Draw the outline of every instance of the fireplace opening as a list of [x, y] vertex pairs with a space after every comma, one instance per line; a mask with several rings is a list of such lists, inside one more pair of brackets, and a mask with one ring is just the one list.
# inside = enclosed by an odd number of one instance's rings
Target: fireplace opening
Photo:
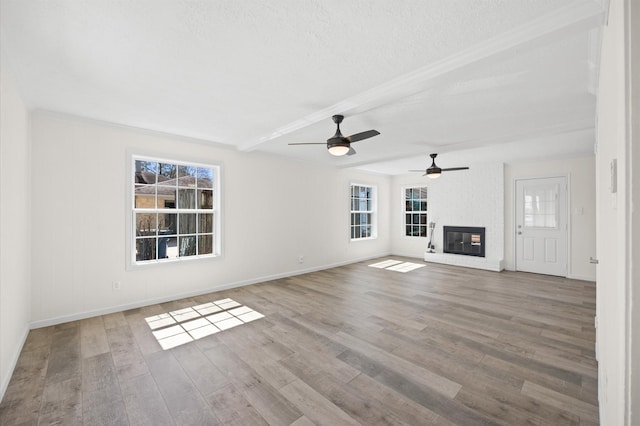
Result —
[[448, 253], [473, 256], [485, 257], [485, 227], [461, 227], [443, 226], [443, 252]]

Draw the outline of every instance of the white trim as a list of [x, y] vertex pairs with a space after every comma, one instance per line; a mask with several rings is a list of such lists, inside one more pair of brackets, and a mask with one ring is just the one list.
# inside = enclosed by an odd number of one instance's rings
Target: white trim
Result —
[[401, 217], [400, 224], [400, 237], [409, 241], [422, 241], [428, 244], [430, 236], [426, 235], [424, 237], [418, 236], [412, 236], [406, 235], [406, 202], [405, 195], [406, 189], [423, 188], [427, 188], [427, 210], [416, 212], [419, 214], [427, 214], [427, 222], [426, 226], [428, 235], [429, 217], [430, 217], [429, 210], [429, 203], [430, 187], [424, 182], [417, 184], [408, 184], [400, 186], [400, 213]]
[[[218, 259], [223, 258], [224, 249], [223, 244], [224, 233], [223, 194], [223, 163], [218, 161], [201, 162], [172, 154], [160, 153], [139, 154], [127, 148], [126, 152], [125, 187], [126, 198], [125, 203], [125, 271], [133, 271], [153, 265], [172, 264], [179, 262], [208, 259]], [[133, 171], [136, 159], [142, 159], [165, 163], [180, 165], [186, 165], [207, 168], [213, 168], [215, 173], [213, 187], [215, 197], [213, 206], [214, 220], [214, 246], [218, 252], [210, 255], [198, 255], [159, 261], [136, 262], [134, 258], [134, 215]], [[201, 209], [194, 209], [192, 213], [197, 213]], [[180, 209], [176, 208], [175, 214], [180, 213]]]
[[[350, 242], [356, 242], [372, 240], [377, 240], [378, 236], [378, 188], [377, 184], [373, 184], [350, 181], [349, 188], [348, 199], [349, 205], [348, 210], [349, 214], [348, 223], [348, 237]], [[371, 192], [372, 210], [368, 211], [359, 211], [362, 213], [371, 214], [371, 234], [369, 237], [355, 238], [351, 238], [351, 229], [352, 225], [351, 220], [351, 216], [354, 212], [352, 209], [352, 186], [358, 186], [371, 188]]]
[[391, 255], [389, 251], [377, 254], [341, 262], [337, 262], [321, 266], [303, 269], [245, 280], [224, 284], [219, 286], [156, 298], [147, 299], [135, 302], [102, 309], [81, 312], [73, 314], [40, 320], [30, 322], [30, 329], [35, 329], [93, 317], [151, 305], [161, 303], [197, 296], [250, 285], [304, 274], [338, 267]]
[[586, 281], [593, 282], [595, 282], [595, 277], [576, 274], [568, 274], [568, 276], [566, 278], [570, 279]]
[[10, 362], [10, 368], [8, 369], [6, 377], [2, 377], [2, 380], [0, 384], [0, 401], [2, 401], [9, 384], [12, 377], [19, 358], [29, 333], [30, 329], [28, 323], [25, 327], [18, 345], [16, 347], [13, 355]]

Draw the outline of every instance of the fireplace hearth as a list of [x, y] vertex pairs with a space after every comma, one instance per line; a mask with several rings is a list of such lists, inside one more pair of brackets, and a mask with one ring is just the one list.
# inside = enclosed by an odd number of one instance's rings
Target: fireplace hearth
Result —
[[480, 227], [443, 226], [443, 252], [448, 253], [471, 256], [485, 257], [485, 227]]

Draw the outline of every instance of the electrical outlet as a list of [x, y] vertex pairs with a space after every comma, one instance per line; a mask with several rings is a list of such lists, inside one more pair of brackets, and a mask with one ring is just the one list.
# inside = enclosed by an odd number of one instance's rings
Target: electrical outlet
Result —
[[299, 255], [298, 260], [298, 261], [300, 264], [304, 263], [304, 257], [303, 255]]
[[121, 282], [119, 281], [113, 281], [112, 283], [112, 287], [113, 291], [120, 291], [121, 287]]

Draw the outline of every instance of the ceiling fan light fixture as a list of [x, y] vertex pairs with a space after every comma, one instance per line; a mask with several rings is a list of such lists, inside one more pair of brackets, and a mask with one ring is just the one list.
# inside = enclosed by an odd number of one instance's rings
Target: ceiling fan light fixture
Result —
[[434, 169], [430, 168], [426, 170], [426, 175], [428, 178], [435, 179], [439, 178], [441, 175], [441, 170], [440, 168], [436, 168]]
[[341, 156], [345, 155], [349, 152], [350, 148], [350, 144], [348, 142], [340, 140], [340, 141], [328, 143], [328, 149], [329, 153], [335, 156]]

